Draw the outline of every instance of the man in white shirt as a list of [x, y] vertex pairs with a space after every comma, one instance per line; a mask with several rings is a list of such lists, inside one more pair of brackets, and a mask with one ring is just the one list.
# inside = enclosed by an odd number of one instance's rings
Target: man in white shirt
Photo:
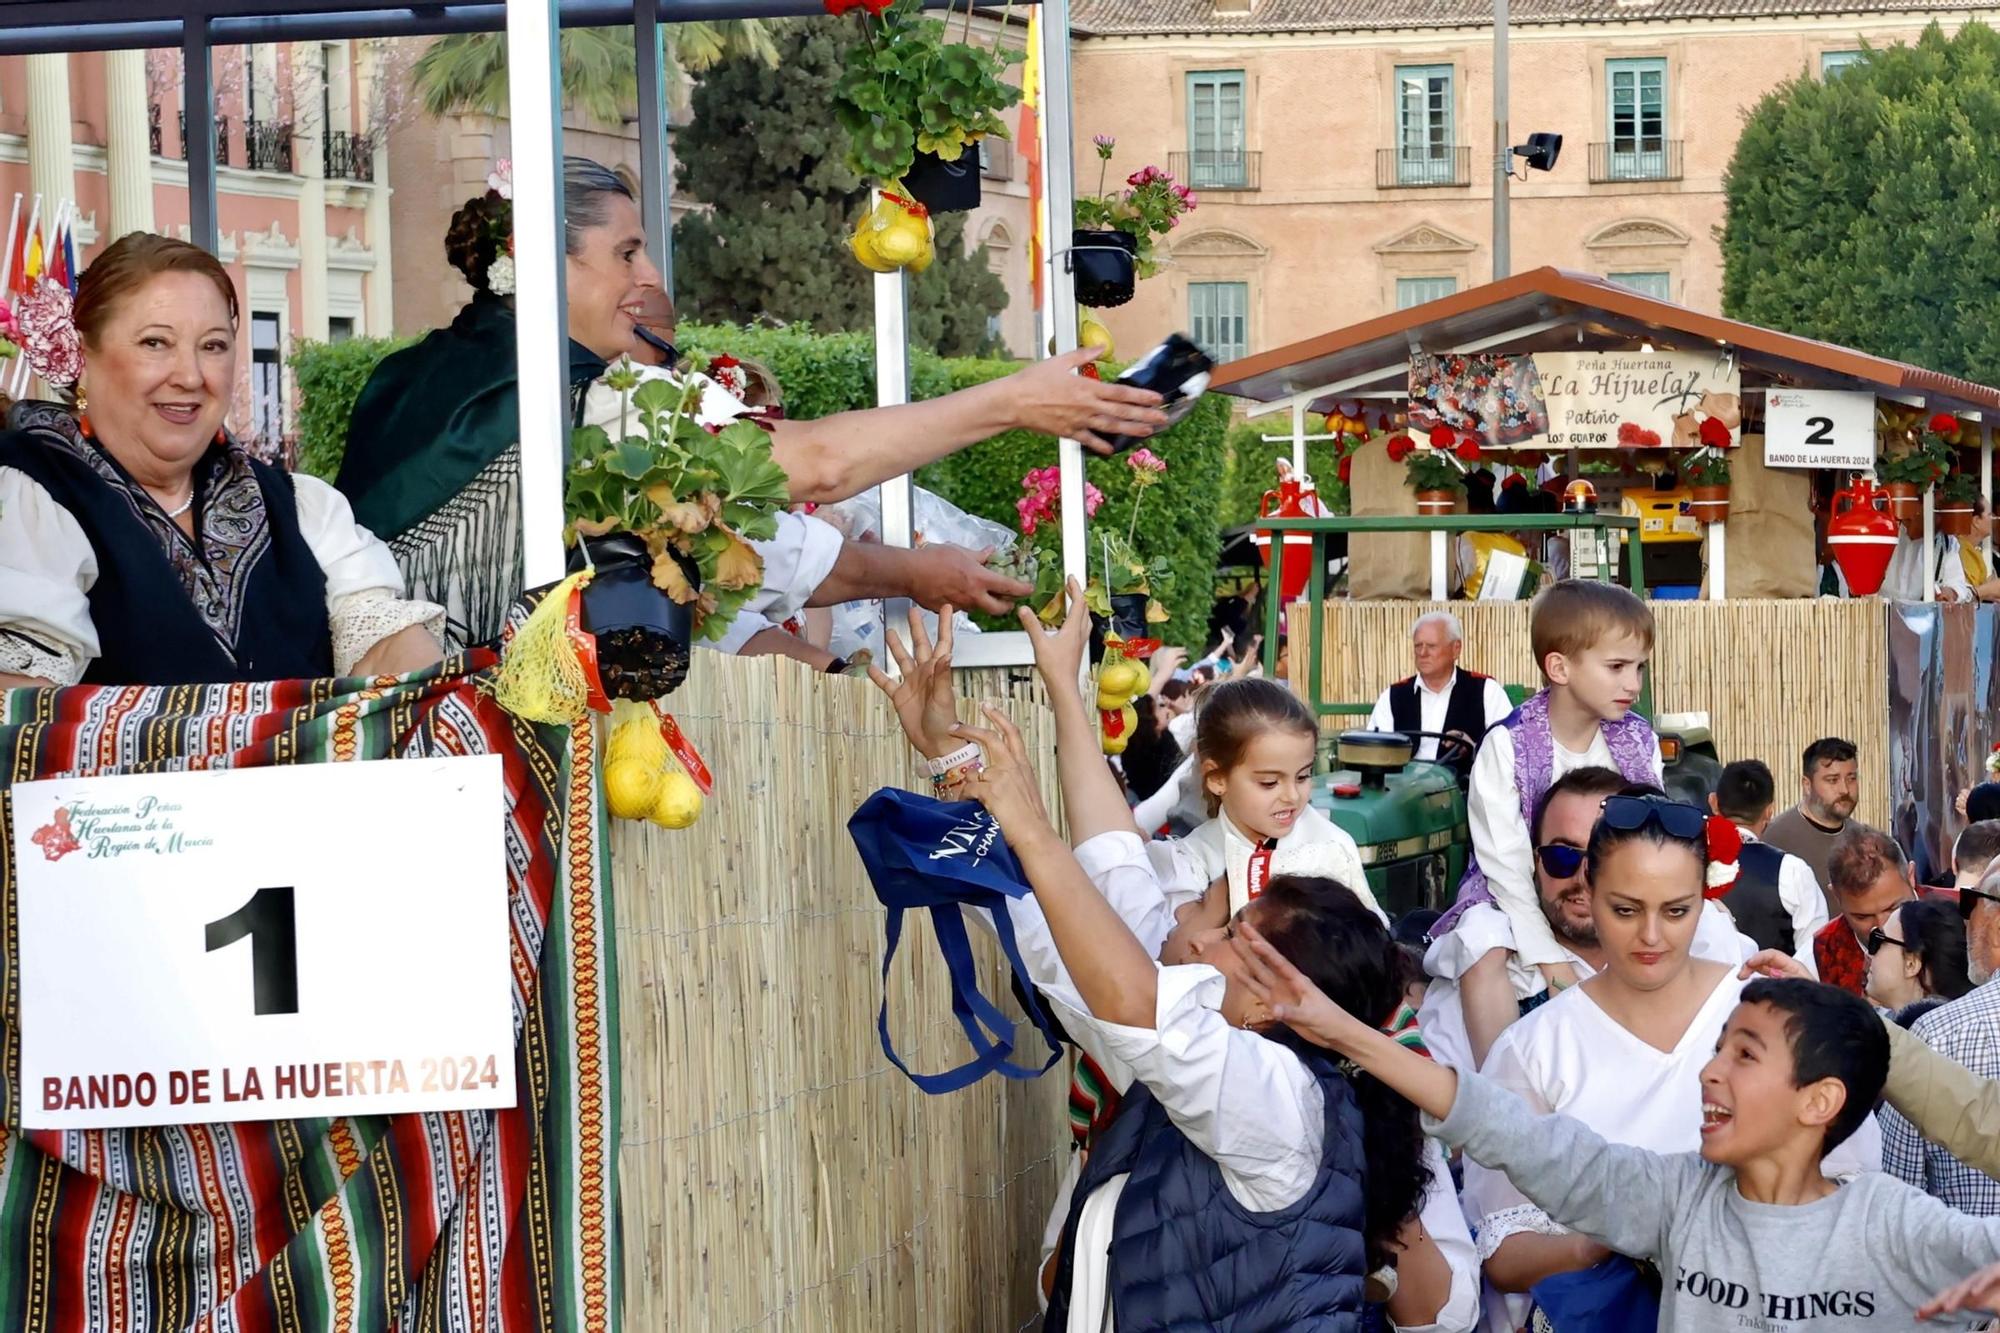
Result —
[[[1542, 970], [1520, 960], [1507, 916], [1495, 903], [1481, 903], [1467, 910], [1453, 930], [1433, 941], [1423, 963], [1429, 979], [1418, 1018], [1431, 1054], [1440, 1064], [1466, 1070], [1478, 1070], [1497, 1031], [1483, 1043], [1475, 1042], [1465, 1023], [1463, 995], [1468, 988], [1510, 986], [1519, 1013], [1525, 1014], [1551, 998]], [[1630, 785], [1615, 769], [1593, 766], [1571, 770], [1553, 784], [1538, 808], [1530, 831], [1534, 846], [1534, 879], [1541, 907], [1566, 961], [1580, 981], [1600, 970], [1602, 960], [1584, 868], [1584, 853], [1604, 800]], [[1690, 951], [1698, 956], [1738, 964], [1754, 953], [1754, 945], [1738, 933], [1723, 914], [1703, 910]]]
[[1715, 792], [1708, 797], [1711, 811], [1734, 822], [1745, 841], [1736, 883], [1719, 902], [1732, 917], [1738, 930], [1762, 947], [1792, 953], [1811, 968], [1813, 936], [1830, 919], [1824, 896], [1811, 867], [1803, 859], [1758, 840], [1775, 813], [1775, 779], [1766, 765], [1755, 759], [1735, 761], [1724, 767]]
[[[1461, 622], [1450, 612], [1433, 612], [1420, 617], [1411, 628], [1415, 675], [1385, 689], [1369, 718], [1369, 729], [1380, 732], [1422, 732], [1463, 735], [1470, 745], [1454, 764], [1468, 772], [1474, 751], [1487, 730], [1505, 720], [1514, 708], [1500, 682], [1458, 666], [1463, 635]], [[1435, 736], [1420, 739], [1416, 758], [1435, 761], [1440, 746]]]

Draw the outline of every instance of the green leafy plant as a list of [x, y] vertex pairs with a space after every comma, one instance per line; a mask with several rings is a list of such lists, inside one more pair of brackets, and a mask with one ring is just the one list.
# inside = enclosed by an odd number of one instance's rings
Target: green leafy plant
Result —
[[1727, 457], [1719, 451], [1703, 450], [1689, 455], [1682, 463], [1680, 471], [1682, 480], [1691, 486], [1707, 487], [1714, 486], [1728, 486], [1731, 482], [1730, 466]]
[[[1021, 90], [1001, 78], [1008, 67], [1026, 55], [1003, 45], [997, 36], [991, 48], [947, 41], [952, 9], [946, 9], [944, 23], [925, 20], [918, 0], [896, 0], [884, 8], [862, 3], [859, 18], [869, 33], [867, 45], [851, 47], [834, 92], [834, 115], [849, 135], [848, 163], [858, 174], [887, 183], [898, 181], [910, 170], [917, 152], [928, 152], [954, 162], [968, 145], [984, 137], [1008, 138], [1000, 113], [1020, 100]], [[837, 14], [853, 7], [833, 0], [828, 7]], [[965, 25], [969, 38], [970, 0]]]
[[1464, 491], [1464, 474], [1449, 454], [1437, 449], [1417, 449], [1410, 454], [1406, 462], [1406, 483], [1415, 491]]
[[[740, 421], [712, 434], [694, 419], [701, 388], [692, 376], [680, 384], [659, 377], [642, 380], [627, 358], [605, 376], [606, 383], [622, 395], [618, 436], [596, 426], [579, 427], [571, 436], [571, 467], [565, 486], [565, 513], [573, 539], [627, 531], [644, 539], [653, 557], [653, 582], [677, 603], [693, 606], [696, 635], [717, 639], [763, 581], [763, 561], [749, 542], [777, 536], [777, 515], [790, 503], [787, 476], [773, 460], [769, 433], [754, 424]], [[699, 588], [688, 580], [675, 552], [691, 561], [701, 575]]]
[[1939, 486], [1937, 500], [1962, 505], [1977, 501], [1980, 494], [1977, 477], [1961, 471], [1954, 471], [1947, 474]]
[[1155, 275], [1160, 269], [1155, 240], [1177, 227], [1179, 217], [1197, 208], [1197, 198], [1190, 188], [1176, 182], [1171, 174], [1151, 164], [1127, 177], [1125, 191], [1105, 191], [1105, 175], [1116, 146], [1115, 137], [1099, 135], [1092, 140], [1101, 166], [1097, 194], [1076, 198], [1073, 211], [1073, 226], [1080, 230], [1117, 230], [1133, 237], [1136, 242], [1136, 274], [1141, 280]]
[[299, 446], [297, 470], [330, 482], [338, 474], [346, 448], [349, 422], [355, 402], [382, 358], [411, 344], [413, 339], [352, 338], [335, 344], [300, 340], [288, 359], [299, 389], [299, 405], [295, 423]]
[[1882, 456], [1876, 466], [1877, 480], [1885, 484], [1912, 484], [1923, 490], [1934, 486], [1949, 473], [1952, 460], [1950, 446], [1937, 436], [1927, 432], [1918, 441], [1899, 452]]

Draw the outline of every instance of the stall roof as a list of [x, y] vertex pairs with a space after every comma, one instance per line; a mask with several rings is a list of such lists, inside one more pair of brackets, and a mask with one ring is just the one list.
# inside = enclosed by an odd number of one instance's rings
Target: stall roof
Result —
[[1227, 364], [1217, 370], [1211, 388], [1254, 402], [1290, 406], [1302, 398], [1315, 411], [1344, 396], [1407, 390], [1408, 358], [1414, 350], [1435, 353], [1485, 351], [1625, 350], [1642, 338], [1663, 349], [1727, 346], [1737, 349], [1745, 384], [1860, 390], [1970, 415], [2000, 414], [2000, 390], [1863, 352], [1696, 311], [1632, 291], [1594, 276], [1547, 266]]

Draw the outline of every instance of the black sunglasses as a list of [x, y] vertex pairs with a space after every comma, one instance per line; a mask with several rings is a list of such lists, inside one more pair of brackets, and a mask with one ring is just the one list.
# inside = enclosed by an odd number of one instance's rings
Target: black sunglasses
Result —
[[1885, 944], [1908, 950], [1907, 942], [1887, 935], [1883, 927], [1877, 926], [1870, 931], [1864, 943], [1865, 950], [1871, 956], [1876, 955]]
[[1611, 796], [1603, 802], [1601, 820], [1608, 828], [1622, 832], [1636, 832], [1655, 822], [1670, 837], [1689, 841], [1704, 837], [1708, 813], [1695, 806], [1655, 796]]
[[1986, 893], [1970, 888], [1963, 888], [1958, 891], [1958, 909], [1962, 919], [1969, 920], [1980, 899], [2000, 905], [2000, 896]]
[[671, 369], [677, 366], [681, 358], [678, 349], [671, 343], [643, 325], [635, 325], [634, 330], [635, 336], [662, 354], [665, 359], [665, 367]]
[[1582, 867], [1586, 854], [1583, 849], [1563, 844], [1548, 844], [1536, 848], [1536, 857], [1543, 871], [1552, 879], [1562, 880], [1574, 877]]

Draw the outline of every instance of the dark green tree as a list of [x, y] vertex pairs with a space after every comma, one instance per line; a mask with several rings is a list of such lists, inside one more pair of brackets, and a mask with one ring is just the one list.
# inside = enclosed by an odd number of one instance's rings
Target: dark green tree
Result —
[[[858, 24], [785, 23], [776, 34], [780, 66], [775, 73], [761, 61], [728, 56], [698, 78], [692, 93], [690, 124], [675, 135], [676, 189], [709, 207], [685, 216], [675, 227], [675, 295], [684, 318], [745, 324], [760, 320], [805, 323], [825, 332], [872, 329], [873, 277], [847, 249], [847, 235], [866, 206], [867, 189], [844, 162], [846, 139], [829, 108], [846, 41], [857, 40]], [[989, 348], [988, 320], [1008, 299], [983, 246], [965, 254], [963, 214], [939, 219], [935, 264], [911, 282], [910, 335], [914, 344], [949, 355], [970, 355]]]
[[1725, 180], [1724, 308], [1734, 318], [1843, 344], [1989, 383], [2000, 377], [2000, 35], [1975, 22], [1947, 38], [1935, 24], [1914, 44], [1869, 51], [1862, 61], [1822, 80], [1805, 73], [1770, 93], [1749, 115]]

